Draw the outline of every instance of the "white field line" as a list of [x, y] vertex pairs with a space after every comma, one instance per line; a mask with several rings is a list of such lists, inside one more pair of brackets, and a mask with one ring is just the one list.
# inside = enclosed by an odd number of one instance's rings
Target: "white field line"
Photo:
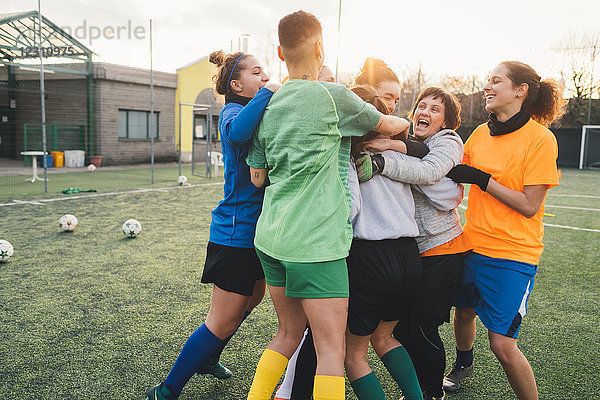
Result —
[[596, 229], [581, 228], [575, 227], [558, 225], [545, 223], [543, 224], [544, 226], [553, 227], [567, 229], [583, 231], [595, 232], [599, 232], [600, 234], [600, 230]]
[[[591, 208], [575, 207], [569, 206], [553, 205], [545, 204], [545, 207], [568, 209], [574, 210], [593, 211], [600, 211], [600, 209]], [[463, 197], [463, 202], [467, 200], [468, 200], [468, 196], [464, 198]], [[594, 198], [596, 197], [590, 196], [577, 196], [580, 197], [590, 197]], [[466, 207], [461, 205], [459, 207], [463, 209], [466, 209]]]
[[[566, 229], [576, 230], [594, 232], [599, 232], [600, 234], [600, 230], [594, 229], [583, 228], [567, 226], [551, 224], [547, 223], [543, 223], [544, 226]], [[458, 208], [465, 210], [467, 209], [467, 207], [461, 204]], [[570, 207], [563, 207], [566, 208], [572, 208]], [[600, 211], [600, 210], [594, 210], [596, 211]]]
[[588, 208], [576, 207], [564, 206], [554, 205], [550, 205], [546, 204], [545, 207], [548, 208], [548, 207], [555, 208], [570, 209], [575, 210], [594, 211], [600, 211], [600, 209]]
[[600, 199], [600, 196], [594, 195], [579, 195], [561, 194], [548, 194], [547, 198], [548, 197], [570, 197], [583, 198], [587, 198]]
[[[82, 194], [74, 196], [38, 200], [32, 201], [14, 200], [10, 203], [0, 203], [0, 207], [5, 206], [10, 206], [27, 204], [42, 205], [45, 203], [68, 200], [108, 196], [128, 194], [134, 193], [153, 192], [155, 191], [162, 192], [175, 189], [181, 189], [181, 186], [171, 186], [173, 187], [150, 188], [142, 189], [138, 189], [130, 191], [116, 192], [100, 193]], [[185, 188], [189, 188], [218, 185], [222, 185], [223, 181], [219, 182], [200, 184], [185, 186]]]

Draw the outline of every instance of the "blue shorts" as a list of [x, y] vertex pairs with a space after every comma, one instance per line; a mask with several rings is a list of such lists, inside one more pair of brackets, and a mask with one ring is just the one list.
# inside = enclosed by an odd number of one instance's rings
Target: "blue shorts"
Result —
[[491, 331], [508, 337], [517, 338], [522, 319], [525, 315], [527, 310], [527, 301], [534, 285], [534, 277], [538, 266], [531, 264], [505, 259], [487, 257], [476, 253], [470, 253], [465, 257], [464, 262], [463, 280], [454, 303], [457, 308], [473, 308], [487, 329]]

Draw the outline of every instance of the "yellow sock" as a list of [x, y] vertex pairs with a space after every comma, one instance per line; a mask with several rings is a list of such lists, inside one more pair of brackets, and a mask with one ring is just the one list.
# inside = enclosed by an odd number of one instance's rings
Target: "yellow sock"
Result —
[[314, 379], [314, 383], [313, 396], [314, 400], [344, 400], [345, 396], [345, 381], [344, 377], [334, 376], [316, 375]]
[[286, 367], [288, 362], [287, 358], [281, 354], [267, 348], [262, 355], [257, 366], [252, 385], [248, 394], [247, 400], [267, 400], [271, 399], [274, 390]]

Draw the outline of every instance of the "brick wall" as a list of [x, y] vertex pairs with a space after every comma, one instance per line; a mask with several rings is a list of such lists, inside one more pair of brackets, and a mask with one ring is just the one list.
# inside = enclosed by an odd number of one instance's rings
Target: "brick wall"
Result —
[[[145, 163], [150, 161], [151, 155], [151, 140], [119, 139], [118, 134], [118, 114], [119, 109], [150, 111], [150, 96], [149, 71], [107, 64], [100, 64], [101, 70], [96, 67], [94, 95], [95, 101], [96, 153], [103, 156], [102, 165], [128, 164]], [[154, 78], [153, 98], [154, 102], [154, 111], [159, 114], [158, 121], [159, 133], [154, 145], [155, 161], [159, 162], [176, 161], [179, 157], [175, 145], [175, 98], [176, 78], [175, 74], [158, 73]]]

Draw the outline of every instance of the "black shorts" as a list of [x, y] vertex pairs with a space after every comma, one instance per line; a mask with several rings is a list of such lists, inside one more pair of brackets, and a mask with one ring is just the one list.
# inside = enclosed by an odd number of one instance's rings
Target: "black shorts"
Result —
[[246, 296], [252, 296], [256, 281], [264, 279], [264, 275], [261, 264], [254, 248], [240, 248], [221, 245], [209, 242], [207, 248], [206, 259], [201, 281], [203, 283], [213, 283], [222, 290], [235, 293]]
[[377, 241], [354, 240], [347, 260], [350, 292], [348, 316], [348, 326], [351, 333], [360, 336], [366, 336], [373, 333], [381, 321], [395, 321], [403, 318], [407, 313], [410, 300], [414, 293], [414, 289], [421, 278], [421, 260], [415, 238], [400, 238]]
[[422, 268], [423, 272], [422, 277], [418, 285], [417, 292], [411, 308], [411, 315], [415, 322], [424, 325], [434, 325], [438, 326], [444, 323], [450, 321], [450, 310], [456, 294], [460, 287], [463, 273], [463, 259], [466, 253], [456, 254], [429, 256], [422, 258]]

